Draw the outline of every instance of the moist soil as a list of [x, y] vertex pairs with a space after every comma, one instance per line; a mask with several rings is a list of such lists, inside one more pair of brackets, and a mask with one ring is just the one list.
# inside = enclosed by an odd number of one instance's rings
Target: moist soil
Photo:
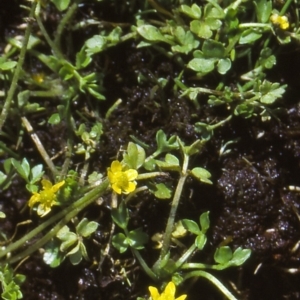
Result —
[[[243, 266], [212, 273], [240, 299], [300, 299], [300, 250], [298, 246], [300, 238], [300, 193], [289, 186], [300, 186], [299, 170], [300, 148], [300, 108], [299, 99], [300, 91], [298, 82], [300, 66], [299, 51], [294, 47], [286, 46], [281, 52], [270, 76], [276, 80], [288, 84], [289, 88], [277, 105], [281, 110], [279, 115], [266, 122], [262, 122], [259, 116], [248, 119], [236, 117], [215, 131], [213, 138], [206, 144], [202, 153], [191, 160], [191, 165], [204, 167], [211, 172], [213, 185], [205, 185], [188, 179], [179, 207], [178, 218], [197, 219], [202, 212], [210, 211], [211, 226], [208, 232], [208, 242], [203, 251], [194, 256], [193, 260], [212, 264], [215, 248], [221, 245], [228, 245], [234, 249], [239, 247], [252, 249], [252, 254]], [[90, 161], [90, 170], [104, 172], [119, 152], [126, 147], [132, 136], [149, 145], [149, 153], [155, 149], [155, 134], [161, 128], [168, 136], [178, 135], [187, 145], [200, 138], [193, 125], [197, 122], [216, 123], [229, 115], [225, 108], [212, 108], [206, 104], [207, 98], [200, 96], [200, 108], [196, 108], [192, 102], [173, 91], [174, 81], [181, 69], [175, 61], [145, 48], [138, 50], [136, 42], [131, 40], [109, 50], [103, 54], [95, 57], [97, 66], [104, 69], [104, 87], [107, 100], [102, 102], [81, 96], [72, 105], [72, 112], [79, 111], [89, 120], [86, 125], [91, 126], [99, 117], [105, 128], [100, 144]], [[81, 215], [100, 223], [99, 229], [86, 244], [91, 261], [83, 261], [75, 267], [66, 259], [60, 267], [52, 269], [43, 262], [41, 251], [33, 254], [18, 267], [18, 272], [27, 276], [21, 288], [25, 299], [133, 299], [147, 295], [147, 287], [153, 284], [140, 268], [129, 251], [120, 255], [115, 249], [111, 249], [100, 270], [97, 269], [101, 252], [108, 241], [111, 222], [109, 205], [111, 200], [107, 194], [102, 205], [92, 205]], [[9, 189], [1, 192], [0, 207], [7, 217], [1, 224], [1, 230], [9, 236], [13, 234], [16, 224], [31, 218], [34, 223], [22, 227], [17, 234], [21, 236], [38, 224], [40, 220], [29, 212], [25, 205], [30, 195], [24, 191], [24, 182], [16, 177]], [[163, 230], [169, 209], [169, 202], [157, 200], [147, 193], [141, 193], [130, 205], [132, 228], [142, 227], [150, 236]], [[54, 126], [42, 122], [51, 110], [55, 112], [60, 99], [40, 100], [47, 108], [47, 114], [31, 114], [28, 118], [51, 157], [63, 149], [67, 136], [67, 131], [63, 122]], [[115, 1], [103, 3], [84, 5], [78, 11], [75, 21], [92, 13], [106, 21], [128, 24], [132, 21], [127, 7], [123, 4], [116, 10]], [[0, 39], [2, 51], [6, 38], [22, 32], [17, 26], [23, 23], [24, 10], [20, 9], [18, 1], [6, 1], [0, 9]], [[204, 279], [186, 281], [183, 289], [189, 300], [204, 299], [224, 299], [222, 295]], [[22, 137], [21, 156], [28, 158], [33, 165], [43, 162], [26, 131]], [[43, 17], [48, 29], [52, 35], [59, 19], [55, 11], [49, 11]], [[158, 254], [150, 244], [141, 252], [151, 266]], [[9, 119], [4, 130], [19, 136], [20, 122]], [[40, 64], [28, 56], [24, 67], [33, 72], [41, 68]], [[122, 99], [122, 103], [113, 111], [109, 118], [104, 118], [106, 112], [117, 99]], [[97, 28], [85, 30], [86, 36], [80, 37], [83, 41], [97, 32]], [[169, 79], [166, 87], [161, 88], [156, 80], [161, 77]], [[227, 149], [226, 153], [219, 152], [227, 141], [234, 141]], [[82, 163], [82, 157], [75, 156], [73, 168]], [[188, 73], [184, 79], [187, 84], [195, 83]], [[73, 43], [81, 40], [73, 33]], [[2, 139], [13, 147], [14, 141]], [[58, 165], [64, 158], [58, 158], [54, 163]], [[210, 78], [209, 84], [219, 78]], [[138, 82], [137, 75], [144, 78]], [[189, 245], [193, 240], [184, 241]], [[77, 124], [83, 121], [78, 117]]]

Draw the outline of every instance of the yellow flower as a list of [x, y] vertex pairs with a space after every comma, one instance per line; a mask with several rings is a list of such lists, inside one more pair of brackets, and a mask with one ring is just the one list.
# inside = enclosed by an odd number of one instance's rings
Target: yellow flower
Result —
[[42, 184], [43, 190], [38, 193], [37, 192], [33, 192], [33, 194], [28, 203], [28, 205], [31, 209], [36, 203], [40, 203], [38, 206], [37, 212], [39, 216], [43, 217], [51, 211], [51, 206], [59, 204], [56, 202], [57, 198], [56, 194], [60, 187], [64, 185], [65, 181], [62, 181], [54, 185], [49, 181], [45, 179], [44, 178], [41, 182]]
[[165, 289], [162, 294], [159, 294], [157, 288], [150, 286], [149, 289], [151, 295], [151, 299], [154, 300], [182, 300], [186, 299], [187, 295], [183, 295], [175, 299], [175, 295], [176, 289], [175, 285], [172, 281], [168, 283]]
[[123, 171], [123, 167], [121, 163], [118, 161], [113, 161], [110, 168], [107, 169], [108, 173], [108, 177], [112, 188], [117, 194], [121, 194], [122, 193], [127, 194], [134, 191], [137, 183], [133, 180], [137, 179], [138, 173], [137, 171], [133, 169], [129, 169], [125, 171]]
[[277, 14], [273, 14], [270, 18], [270, 19], [273, 24], [277, 25], [282, 29], [284, 30], [289, 28], [289, 24], [288, 19], [286, 16], [280, 16]]

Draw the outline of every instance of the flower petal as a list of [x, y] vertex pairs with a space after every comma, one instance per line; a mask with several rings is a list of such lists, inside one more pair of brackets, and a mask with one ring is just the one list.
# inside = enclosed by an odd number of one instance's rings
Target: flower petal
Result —
[[43, 189], [47, 190], [45, 189], [51, 189], [52, 188], [52, 184], [49, 180], [45, 179], [42, 179], [41, 184], [42, 182]]
[[169, 297], [170, 297], [174, 298], [176, 289], [175, 285], [172, 281], [168, 283], [165, 289], [164, 294], [165, 294]]
[[152, 300], [159, 300], [160, 294], [158, 292], [157, 288], [150, 286], [149, 286], [148, 290], [149, 289]]
[[113, 183], [112, 186], [112, 188], [117, 194], [121, 194], [122, 190], [121, 189], [118, 185], [117, 183]]
[[134, 191], [136, 188], [137, 183], [135, 182], [128, 182], [128, 186], [127, 186], [125, 190], [124, 188], [124, 192], [127, 194]]
[[174, 300], [185, 300], [187, 296], [188, 295], [183, 295], [179, 297]]
[[29, 200], [28, 205], [29, 207], [33, 207], [35, 203], [40, 202], [40, 194], [35, 192], [34, 193]]
[[64, 185], [65, 183], [64, 179], [63, 181], [59, 182], [52, 187], [52, 190], [54, 193], [58, 191], [60, 187]]
[[121, 172], [122, 170], [122, 164], [118, 161], [116, 160], [112, 162], [111, 166], [111, 170], [113, 173], [117, 172]]
[[133, 169], [130, 169], [124, 172], [126, 175], [128, 179], [128, 181], [131, 181], [136, 179], [138, 175], [138, 172], [137, 171]]

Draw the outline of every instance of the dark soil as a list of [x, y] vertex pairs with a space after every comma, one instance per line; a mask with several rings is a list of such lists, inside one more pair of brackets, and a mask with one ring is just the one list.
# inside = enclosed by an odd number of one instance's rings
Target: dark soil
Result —
[[[240, 299], [300, 299], [300, 250], [297, 246], [300, 239], [300, 193], [290, 190], [288, 186], [300, 186], [299, 168], [300, 150], [300, 123], [299, 86], [291, 72], [287, 72], [287, 66], [292, 66], [293, 70], [300, 70], [299, 53], [289, 47], [278, 56], [278, 62], [271, 75], [290, 85], [289, 89], [281, 101], [282, 113], [268, 122], [262, 122], [258, 116], [247, 120], [235, 116], [226, 126], [215, 131], [213, 139], [208, 142], [202, 154], [192, 159], [192, 165], [206, 167], [212, 174], [213, 186], [199, 184], [192, 180], [188, 180], [177, 217], [197, 219], [201, 213], [210, 210], [211, 227], [208, 233], [208, 243], [202, 253], [195, 256], [201, 262], [212, 263], [215, 248], [220, 245], [228, 245], [235, 249], [239, 247], [252, 249], [252, 256], [242, 267], [214, 273]], [[197, 122], [223, 120], [226, 116], [226, 110], [212, 108], [207, 105], [205, 97], [200, 100], [201, 109], [197, 110], [192, 102], [173, 92], [174, 79], [181, 70], [176, 62], [161, 55], [152, 53], [147, 49], [137, 49], [135, 41], [129, 41], [96, 57], [98, 68], [105, 68], [104, 87], [107, 100], [101, 103], [81, 96], [71, 109], [84, 113], [86, 107], [103, 118], [108, 108], [119, 98], [124, 102], [104, 121], [104, 133], [101, 144], [93, 155], [90, 169], [104, 172], [119, 150], [125, 148], [132, 135], [150, 146], [149, 151], [155, 148], [155, 134], [161, 128], [168, 136], [176, 134], [188, 145], [200, 137], [192, 127]], [[17, 271], [28, 278], [21, 288], [25, 299], [135, 299], [146, 295], [148, 286], [152, 284], [136, 263], [129, 252], [121, 255], [113, 248], [99, 272], [97, 266], [101, 251], [108, 240], [111, 223], [110, 219], [109, 200], [108, 196], [104, 200], [107, 205], [89, 207], [83, 214], [100, 223], [99, 229], [87, 246], [91, 260], [74, 267], [66, 260], [58, 269], [52, 269], [43, 262], [41, 253], [36, 253], [21, 264]], [[35, 226], [39, 220], [23, 209], [30, 195], [24, 192], [24, 183], [16, 178], [11, 189], [2, 193], [0, 200], [0, 209], [8, 216], [1, 224], [1, 230], [9, 236], [13, 233], [16, 223], [34, 217], [34, 225], [27, 225], [18, 232], [20, 236]], [[140, 195], [130, 207], [132, 215], [132, 227], [142, 226], [150, 236], [164, 228], [170, 202], [159, 202], [147, 193]], [[39, 124], [45, 115], [30, 115], [30, 121], [51, 156], [63, 149], [67, 133], [63, 125], [55, 126]], [[1, 0], [0, 9], [0, 50], [5, 44], [5, 37], [15, 35], [17, 25], [23, 22], [24, 11], [19, 8], [18, 1]], [[87, 5], [79, 9], [76, 20], [93, 12], [100, 19], [111, 22], [133, 22], [127, 18], [129, 12], [123, 3], [117, 10], [114, 1]], [[204, 299], [224, 299], [206, 280], [188, 281], [184, 288], [189, 300]], [[41, 161], [29, 137], [24, 133], [21, 156], [29, 158], [36, 164]], [[17, 136], [20, 129], [19, 122], [8, 121], [4, 130]], [[149, 245], [143, 253], [150, 265], [156, 259], [157, 253]], [[44, 16], [46, 24], [55, 28], [56, 18], [51, 14]], [[228, 154], [220, 155], [222, 144], [233, 140]], [[161, 77], [167, 78], [169, 82], [165, 88], [160, 88], [156, 79]], [[54, 111], [59, 103], [59, 99], [48, 101], [47, 106]], [[85, 39], [97, 32], [96, 28], [87, 30]], [[127, 283], [121, 267], [126, 268], [131, 287]], [[137, 75], [141, 75], [146, 79], [138, 83]], [[15, 144], [13, 139], [4, 142]], [[89, 125], [95, 121], [91, 116]], [[171, 185], [175, 182], [170, 178]]]

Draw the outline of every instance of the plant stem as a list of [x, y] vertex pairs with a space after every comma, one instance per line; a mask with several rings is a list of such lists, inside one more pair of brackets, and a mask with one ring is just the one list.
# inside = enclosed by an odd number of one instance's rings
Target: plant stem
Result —
[[159, 260], [162, 260], [165, 256], [169, 250], [170, 242], [175, 220], [177, 210], [182, 192], [185, 181], [188, 175], [187, 172], [189, 158], [184, 152], [184, 160], [182, 169], [182, 173], [177, 185], [173, 199], [171, 208], [166, 228], [165, 233], [163, 239], [163, 243], [161, 251]]
[[[24, 37], [24, 38], [18, 62], [15, 70], [9, 90], [0, 116], [0, 133], [2, 130], [2, 128], [5, 122], [8, 115], [8, 112], [10, 108], [14, 94], [16, 90], [18, 81], [22, 70], [22, 66], [24, 61], [27, 48], [27, 46], [29, 39], [32, 25], [31, 22], [28, 22]], [[35, 0], [32, 4], [30, 13], [29, 18], [33, 18], [34, 16], [35, 11], [37, 3]]]
[[229, 300], [237, 300], [237, 299], [222, 283], [212, 275], [207, 272], [203, 271], [194, 271], [189, 273], [184, 276], [184, 281], [189, 278], [194, 277], [203, 277], [207, 279], [217, 287]]
[[287, 0], [280, 12], [279, 15], [282, 16], [284, 15], [289, 7], [293, 0]]
[[34, 132], [32, 127], [30, 123], [26, 117], [22, 117], [22, 122], [26, 129], [36, 146], [39, 152], [44, 160], [51, 171], [54, 177], [58, 174], [58, 172], [56, 168], [48, 154], [43, 145], [38, 137]]
[[18, 261], [29, 255], [47, 243], [50, 239], [54, 237], [58, 231], [74, 217], [82, 210], [93, 202], [106, 191], [109, 184], [109, 182], [106, 178], [101, 184], [91, 191], [86, 194], [78, 200], [49, 219], [34, 229], [30, 232], [14, 243], [10, 245], [4, 250], [0, 254], [0, 258], [3, 257], [9, 253], [16, 250], [40, 233], [55, 222], [60, 220], [58, 224], [53, 227], [49, 232], [35, 243], [22, 252], [16, 255], [9, 258], [2, 263], [13, 263]]
[[76, 2], [71, 5], [66, 13], [61, 20], [57, 28], [56, 35], [54, 41], [54, 43], [60, 51], [61, 48], [61, 37], [63, 33], [63, 32], [67, 26], [67, 23], [69, 23], [74, 15], [78, 7], [78, 3], [79, 1], [77, 0]]
[[131, 248], [132, 251], [135, 256], [139, 262], [145, 272], [152, 280], [157, 281], [157, 279], [158, 279], [154, 273], [148, 266], [140, 254], [136, 249]]
[[195, 244], [196, 243], [192, 244], [188, 250], [184, 253], [176, 263], [176, 270], [178, 270], [186, 261], [192, 254], [196, 249], [197, 248]]
[[45, 28], [39, 15], [36, 15], [36, 19], [40, 29], [44, 37], [51, 48], [55, 55], [58, 59], [62, 59], [64, 62], [64, 58], [60, 51], [56, 45], [52, 40], [48, 34], [48, 33]]

